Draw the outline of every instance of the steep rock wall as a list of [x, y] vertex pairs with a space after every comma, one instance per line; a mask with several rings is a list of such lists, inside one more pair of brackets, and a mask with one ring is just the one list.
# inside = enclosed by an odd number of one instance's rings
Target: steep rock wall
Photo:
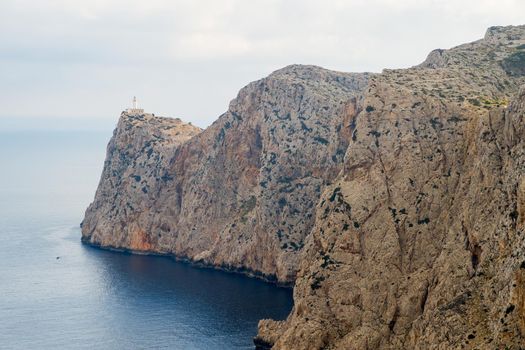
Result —
[[198, 263], [243, 272], [283, 283], [295, 282], [293, 311], [285, 322], [261, 321], [255, 342], [259, 348], [291, 349], [520, 348], [525, 332], [525, 256], [523, 251], [525, 199], [523, 140], [524, 91], [519, 89], [525, 82], [520, 61], [525, 45], [525, 27], [491, 27], [483, 39], [447, 50], [434, 50], [423, 64], [409, 69], [387, 70], [380, 74], [353, 74], [334, 72], [311, 66], [290, 66], [243, 88], [226, 113], [204, 132], [179, 121], [123, 114], [110, 144], [104, 172], [94, 201], [87, 211], [82, 229], [84, 242], [104, 247], [173, 255]]
[[[313, 224], [315, 206], [324, 186], [335, 178], [340, 170], [351, 130], [350, 119], [357, 113], [354, 96], [367, 84], [368, 75], [338, 73], [311, 66], [290, 66], [244, 88], [230, 105], [229, 110], [207, 129], [183, 143], [160, 149], [146, 145], [148, 139], [137, 137], [146, 123], [124, 130], [127, 119], [136, 117], [124, 114], [109, 151], [103, 176], [94, 202], [87, 211], [83, 226], [83, 238], [85, 242], [106, 247], [129, 249], [136, 251], [170, 254], [195, 262], [247, 273], [285, 284], [293, 283], [304, 241]], [[141, 176], [140, 184], [151, 188], [147, 194], [117, 185], [123, 173]], [[145, 153], [161, 162], [140, 162]], [[138, 158], [124, 164], [118, 160], [129, 156]], [[141, 200], [146, 196], [154, 200]]]
[[[295, 307], [287, 321], [261, 321], [256, 342], [262, 348], [274, 345], [274, 349], [393, 349], [520, 348], [523, 344], [523, 290], [524, 259], [523, 204], [524, 145], [523, 140], [525, 91], [517, 92], [522, 80], [513, 80], [499, 64], [524, 40], [524, 27], [495, 30], [499, 39], [489, 30], [487, 39], [439, 53], [441, 58], [432, 57], [423, 65], [407, 70], [389, 71], [372, 79], [366, 92], [359, 101], [355, 132], [347, 150], [343, 169], [337, 180], [326, 188], [317, 207], [315, 225], [308, 239], [294, 291]], [[508, 99], [514, 101], [506, 108]]]

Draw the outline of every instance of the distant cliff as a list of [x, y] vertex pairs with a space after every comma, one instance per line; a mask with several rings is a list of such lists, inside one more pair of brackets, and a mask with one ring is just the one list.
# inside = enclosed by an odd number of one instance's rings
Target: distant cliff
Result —
[[304, 241], [314, 223], [315, 207], [324, 187], [338, 175], [352, 133], [351, 119], [356, 112], [354, 98], [367, 84], [368, 74], [342, 74], [315, 67], [290, 66], [244, 88], [230, 105], [229, 110], [204, 132], [182, 123], [148, 116], [139, 116], [123, 113], [109, 147], [103, 175], [94, 202], [87, 210], [82, 232], [84, 242], [108, 247], [169, 254], [198, 263], [239, 271], [287, 284], [294, 281]]
[[434, 50], [421, 65], [408, 69], [386, 70], [381, 74], [351, 74], [334, 72], [311, 66], [289, 66], [243, 88], [226, 113], [204, 131], [176, 120], [123, 114], [110, 144], [103, 174], [94, 202], [88, 208], [82, 229], [84, 242], [113, 248], [170, 254], [198, 263], [244, 272], [284, 283], [295, 282], [293, 311], [286, 321], [261, 321], [256, 342], [259, 348], [294, 349], [519, 348], [525, 338], [525, 183], [525, 152], [524, 143], [525, 83], [525, 27], [491, 27], [483, 39], [448, 50]]

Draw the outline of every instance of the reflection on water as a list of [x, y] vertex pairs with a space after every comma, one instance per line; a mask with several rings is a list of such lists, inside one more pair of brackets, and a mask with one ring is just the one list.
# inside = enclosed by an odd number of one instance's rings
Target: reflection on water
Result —
[[[208, 269], [198, 269], [166, 257], [138, 256], [105, 251], [81, 245], [78, 224], [82, 218], [83, 212], [93, 195], [103, 159], [106, 137], [65, 135], [49, 135], [53, 142], [45, 143], [46, 135], [38, 135], [38, 152], [30, 146], [31, 138], [24, 139], [28, 144], [21, 141], [25, 136], [0, 139], [0, 160], [9, 170], [0, 175], [0, 238], [0, 349], [132, 349], [155, 348], [184, 349], [252, 349], [252, 338], [255, 334], [258, 320], [262, 318], [285, 318], [292, 306], [291, 291], [241, 276]], [[14, 144], [24, 145], [22, 151], [18, 151]], [[30, 171], [17, 177], [16, 171]], [[68, 184], [64, 190], [59, 183]]]

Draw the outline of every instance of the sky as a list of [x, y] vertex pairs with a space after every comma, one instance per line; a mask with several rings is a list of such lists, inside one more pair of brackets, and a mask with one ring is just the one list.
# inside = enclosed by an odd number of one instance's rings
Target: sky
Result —
[[111, 128], [116, 122], [121, 111], [130, 106], [132, 97], [136, 95], [142, 108], [157, 115], [177, 117], [205, 128], [227, 109], [229, 103], [243, 86], [289, 64], [312, 64], [339, 71], [356, 72], [368, 71], [379, 72], [384, 68], [402, 68], [419, 64], [433, 48], [448, 48], [483, 37], [486, 29], [494, 25], [525, 24], [525, 0], [515, 0], [215, 0], [0, 0], [0, 129], [33, 128]]

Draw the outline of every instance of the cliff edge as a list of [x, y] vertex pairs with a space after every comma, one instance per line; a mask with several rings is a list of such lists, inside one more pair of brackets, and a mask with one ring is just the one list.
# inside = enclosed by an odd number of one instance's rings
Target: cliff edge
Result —
[[523, 142], [525, 95], [523, 75], [515, 74], [520, 69], [508, 70], [507, 64], [525, 49], [525, 26], [491, 28], [484, 39], [448, 50], [434, 51], [422, 65], [402, 70], [389, 70], [371, 79], [357, 109], [361, 111], [355, 118], [355, 131], [346, 153], [342, 171], [332, 185], [326, 187], [317, 206], [315, 226], [308, 237], [294, 290], [294, 310], [286, 321], [261, 320], [256, 341], [259, 348], [298, 349], [521, 349], [525, 338], [524, 285], [525, 264], [523, 203], [525, 163]]
[[[84, 242], [107, 248], [131, 250], [136, 252], [168, 254], [191, 262], [240, 272], [288, 285], [294, 281], [305, 239], [313, 226], [315, 207], [324, 187], [334, 179], [340, 171], [351, 134], [351, 119], [355, 113], [355, 96], [366, 86], [369, 75], [339, 73], [312, 66], [289, 66], [243, 88], [226, 113], [203, 132], [180, 122], [175, 124], [167, 119], [145, 118], [123, 114], [110, 144], [102, 178], [93, 204], [88, 208], [82, 228]], [[166, 130], [180, 133], [179, 138], [170, 138]]]
[[255, 343], [259, 349], [309, 349], [500, 348], [519, 349], [525, 338], [525, 258], [524, 243], [525, 163], [523, 142], [525, 103], [525, 26], [490, 27], [483, 39], [446, 50], [434, 50], [422, 64], [408, 69], [385, 70], [380, 74], [334, 72], [314, 66], [289, 66], [245, 87], [215, 123], [203, 131], [177, 120], [123, 114], [109, 146], [103, 174], [94, 202], [89, 206], [82, 227], [83, 242], [110, 248], [171, 255], [200, 264], [237, 271], [285, 284], [294, 284], [294, 309], [286, 321], [261, 320]]

